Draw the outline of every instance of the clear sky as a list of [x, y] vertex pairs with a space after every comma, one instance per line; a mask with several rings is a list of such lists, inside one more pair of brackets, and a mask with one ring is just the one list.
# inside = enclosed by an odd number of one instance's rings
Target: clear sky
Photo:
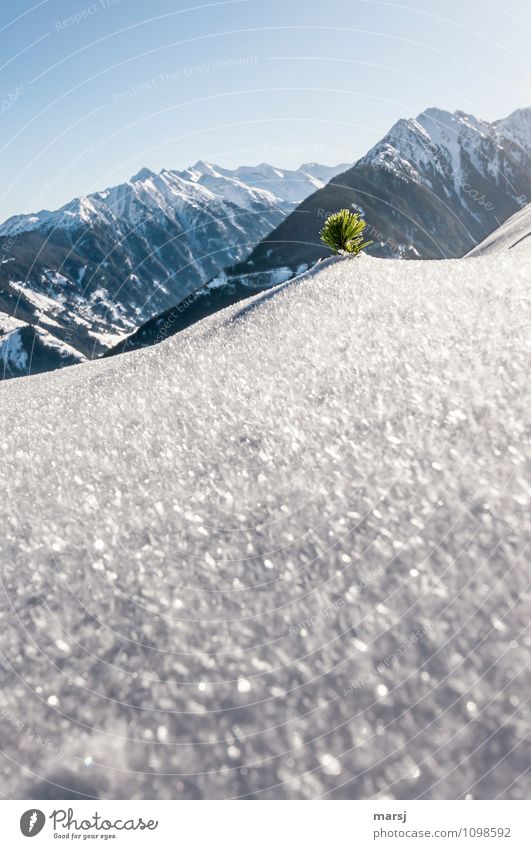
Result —
[[367, 151], [399, 117], [412, 116], [429, 106], [462, 110], [490, 119], [504, 116], [520, 106], [531, 106], [531, 1], [522, 0], [408, 0], [404, 3], [375, 0], [233, 0], [229, 2], [182, 0], [3, 0], [0, 5], [1, 135], [2, 187], [0, 191], [0, 220], [18, 212], [57, 207], [72, 197], [122, 182], [145, 165], [153, 169], [181, 168], [202, 158], [228, 167], [265, 161], [292, 168], [306, 161], [351, 162]]

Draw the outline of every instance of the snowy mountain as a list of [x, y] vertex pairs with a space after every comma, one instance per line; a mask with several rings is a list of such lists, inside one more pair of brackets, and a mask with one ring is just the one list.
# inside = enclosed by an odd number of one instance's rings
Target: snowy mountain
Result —
[[499, 253], [510, 249], [514, 253], [531, 252], [531, 204], [512, 216], [478, 245], [469, 252], [468, 256], [480, 256]]
[[273, 229], [302, 198], [324, 185], [324, 180], [345, 168], [309, 165], [292, 172], [265, 165], [231, 171], [200, 161], [184, 172], [164, 170], [157, 174], [144, 168], [127, 183], [76, 199], [54, 212], [44, 210], [34, 214], [13, 216], [0, 226], [0, 311], [40, 328], [89, 359], [98, 355], [149, 318], [177, 302], [235, 260], [243, 259], [257, 242]]
[[156, 347], [3, 385], [0, 412], [3, 462], [0, 469], [3, 582], [0, 609], [3, 624], [0, 744], [2, 793], [9, 798], [158, 798], [313, 798], [378, 799], [529, 798], [531, 791], [528, 695], [531, 689], [528, 630], [530, 517], [529, 508], [529, 331], [520, 306], [529, 291], [530, 256], [509, 251], [497, 257], [409, 263], [370, 258], [327, 260], [321, 269], [211, 317]]
[[319, 240], [319, 233], [326, 215], [343, 207], [362, 210], [369, 224], [366, 233], [375, 243], [369, 250], [373, 255], [412, 258], [461, 257], [531, 199], [531, 109], [519, 110], [508, 117], [492, 124], [461, 112], [451, 113], [431, 108], [412, 119], [398, 121], [381, 141], [350, 169], [310, 196], [252, 251], [250, 257], [227, 271], [229, 277], [260, 273], [276, 279], [281, 268], [288, 277], [329, 253]]

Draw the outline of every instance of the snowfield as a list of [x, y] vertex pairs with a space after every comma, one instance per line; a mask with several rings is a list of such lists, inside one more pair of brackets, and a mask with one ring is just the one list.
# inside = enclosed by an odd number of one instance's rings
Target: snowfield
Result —
[[426, 263], [344, 258], [213, 316], [153, 348], [0, 386], [3, 452], [0, 735], [2, 792], [6, 797], [211, 798], [530, 798], [529, 673], [530, 405], [528, 382], [531, 257], [508, 255]]

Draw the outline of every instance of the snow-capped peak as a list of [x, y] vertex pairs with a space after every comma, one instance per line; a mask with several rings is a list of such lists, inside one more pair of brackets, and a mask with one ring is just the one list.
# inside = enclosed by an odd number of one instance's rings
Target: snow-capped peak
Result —
[[158, 175], [147, 167], [142, 167], [134, 176], [130, 178], [130, 182], [134, 183], [135, 182], [142, 182], [148, 179], [154, 178]]
[[199, 160], [191, 167], [195, 170], [200, 172], [204, 174], [209, 173], [213, 175], [217, 175], [220, 173], [218, 167], [211, 163], [207, 162], [203, 160]]
[[450, 112], [435, 108], [428, 108], [415, 118], [399, 120], [384, 138], [360, 161], [372, 167], [382, 168], [405, 180], [414, 179], [431, 186], [433, 179], [451, 179], [456, 189], [465, 181], [467, 169], [473, 168], [480, 174], [493, 174], [497, 168], [496, 157], [507, 138], [520, 144], [523, 150], [531, 151], [531, 110], [522, 110], [522, 115], [515, 113], [502, 121], [490, 123], [462, 111]]

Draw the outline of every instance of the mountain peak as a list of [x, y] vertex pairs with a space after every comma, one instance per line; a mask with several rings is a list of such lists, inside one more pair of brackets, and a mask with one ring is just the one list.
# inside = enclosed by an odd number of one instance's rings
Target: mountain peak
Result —
[[515, 110], [506, 117], [494, 123], [508, 122], [531, 121], [531, 107], [523, 107]]
[[157, 176], [155, 172], [146, 167], [142, 167], [134, 176], [130, 178], [130, 182], [140, 182]]
[[429, 107], [424, 110], [417, 116], [417, 121], [423, 117], [426, 117], [432, 120], [435, 120], [445, 124], [454, 122], [458, 112], [451, 112], [435, 107]]
[[531, 107], [517, 109], [505, 118], [495, 121], [493, 125], [497, 133], [529, 155], [531, 155]]
[[216, 170], [216, 166], [212, 163], [202, 160], [198, 160], [192, 167], [193, 170], [199, 171], [203, 173], [214, 173]]
[[317, 168], [322, 168], [323, 166], [318, 163], [314, 162], [307, 162], [302, 164], [301, 164], [297, 170], [302, 171], [309, 171], [313, 170]]
[[522, 108], [514, 111], [505, 118], [495, 121], [494, 126], [499, 130], [504, 131], [506, 130], [523, 133], [529, 135], [531, 131], [531, 108]]
[[491, 125], [469, 113], [459, 110], [453, 112], [431, 107], [419, 114], [415, 120], [424, 127], [434, 128], [435, 127], [439, 130], [449, 130], [454, 133], [459, 131], [465, 127], [482, 132]]

